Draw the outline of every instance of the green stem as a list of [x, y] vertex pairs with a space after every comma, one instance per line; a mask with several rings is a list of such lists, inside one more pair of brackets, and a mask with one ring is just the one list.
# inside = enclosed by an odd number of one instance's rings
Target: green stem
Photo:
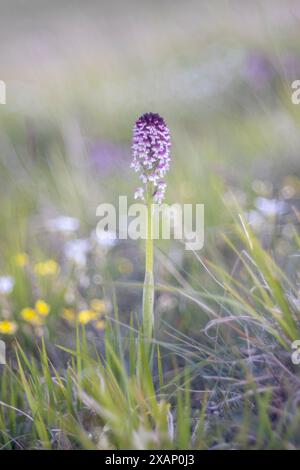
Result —
[[147, 188], [147, 232], [145, 256], [145, 276], [143, 292], [143, 331], [146, 339], [151, 340], [153, 332], [154, 322], [153, 305], [154, 307], [154, 288], [153, 265], [153, 237], [152, 233], [153, 227], [152, 200], [152, 187]]
[[153, 274], [153, 236], [152, 232], [153, 228], [152, 229], [153, 224], [152, 217], [152, 189], [148, 190], [147, 201], [147, 229], [146, 250], [146, 257], [145, 268], [146, 272], [152, 272]]

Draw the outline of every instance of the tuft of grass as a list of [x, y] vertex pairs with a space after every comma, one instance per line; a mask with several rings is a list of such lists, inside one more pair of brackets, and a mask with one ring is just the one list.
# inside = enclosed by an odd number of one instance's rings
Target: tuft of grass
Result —
[[[157, 292], [165, 292], [185, 302], [207, 318], [198, 334], [193, 338], [162, 320], [159, 333], [149, 345], [149, 339], [143, 336], [141, 325], [132, 314], [127, 326], [120, 321], [116, 298], [114, 302], [114, 315], [107, 319], [102, 349], [89, 339], [86, 328], [77, 324], [75, 332], [75, 348], [56, 346], [57, 353], [64, 356], [57, 367], [50, 358], [46, 339], [42, 338], [34, 353], [28, 354], [24, 348], [17, 344], [9, 366], [3, 369], [1, 384], [0, 419], [1, 428], [0, 439], [2, 448], [87, 449], [142, 449], [297, 448], [300, 425], [300, 414], [296, 404], [300, 377], [290, 358], [290, 342], [299, 335], [299, 319], [290, 297], [296, 290], [291, 281], [265, 250], [244, 220], [237, 218], [235, 222], [236, 244], [224, 236], [239, 265], [238, 277], [234, 270], [230, 273], [213, 262], [194, 254], [198, 263], [205, 266], [206, 273], [217, 286], [218, 295], [207, 292], [205, 288], [194, 285], [187, 280], [184, 288], [170, 285], [157, 285]], [[114, 293], [119, 284], [112, 282]], [[137, 285], [126, 283], [129, 290]]]

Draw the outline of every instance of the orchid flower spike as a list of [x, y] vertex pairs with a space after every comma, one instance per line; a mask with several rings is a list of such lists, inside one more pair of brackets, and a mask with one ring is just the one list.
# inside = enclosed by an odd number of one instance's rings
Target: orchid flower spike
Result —
[[[153, 202], [160, 204], [163, 200], [165, 196], [166, 184], [163, 179], [170, 166], [170, 132], [164, 120], [159, 114], [151, 113], [146, 113], [136, 121], [133, 132], [133, 142], [132, 147], [133, 159], [131, 166], [134, 170], [140, 174], [140, 179], [147, 189], [152, 187], [152, 192]], [[140, 186], [136, 191], [134, 197], [144, 200], [145, 188]]]

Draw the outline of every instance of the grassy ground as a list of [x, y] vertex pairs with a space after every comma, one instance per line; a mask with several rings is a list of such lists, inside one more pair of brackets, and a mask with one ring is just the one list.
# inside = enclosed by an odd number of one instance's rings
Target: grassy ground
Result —
[[[295, 2], [148, 2], [75, 3], [61, 2], [43, 9], [33, 1], [15, 11], [12, 3], [1, 10], [0, 25], [1, 79], [7, 82], [7, 104], [0, 107], [0, 338], [7, 343], [7, 366], [0, 366], [0, 445], [2, 449], [46, 448], [55, 449], [190, 448], [197, 449], [300, 448], [300, 422], [299, 398], [300, 366], [292, 364], [292, 342], [300, 338], [299, 305], [300, 108], [291, 103], [291, 81], [300, 78], [299, 33], [300, 12]], [[97, 223], [96, 208], [102, 202], [117, 203], [119, 195], [127, 195], [131, 203], [138, 180], [130, 168], [132, 127], [136, 118], [145, 111], [157, 111], [167, 120], [172, 136], [172, 165], [168, 176], [167, 203], [205, 203], [205, 247], [199, 252], [186, 251], [178, 241], [157, 241], [155, 249], [155, 333], [151, 348], [151, 361], [147, 357], [148, 344], [140, 331], [144, 253], [143, 243], [127, 240], [113, 244], [96, 239], [95, 231]]]

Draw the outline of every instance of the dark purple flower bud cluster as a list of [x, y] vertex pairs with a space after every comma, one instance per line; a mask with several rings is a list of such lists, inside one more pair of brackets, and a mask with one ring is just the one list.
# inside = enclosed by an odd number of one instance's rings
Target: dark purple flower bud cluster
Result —
[[[133, 159], [131, 166], [135, 171], [140, 173], [141, 180], [145, 185], [152, 184], [153, 190], [153, 198], [155, 202], [160, 204], [164, 198], [166, 187], [166, 183], [162, 180], [169, 169], [170, 159], [170, 133], [163, 118], [157, 114], [151, 113], [146, 113], [139, 118], [134, 126], [132, 151], [133, 153]], [[135, 198], [139, 198], [144, 199], [144, 188], [140, 187], [135, 191]]]

